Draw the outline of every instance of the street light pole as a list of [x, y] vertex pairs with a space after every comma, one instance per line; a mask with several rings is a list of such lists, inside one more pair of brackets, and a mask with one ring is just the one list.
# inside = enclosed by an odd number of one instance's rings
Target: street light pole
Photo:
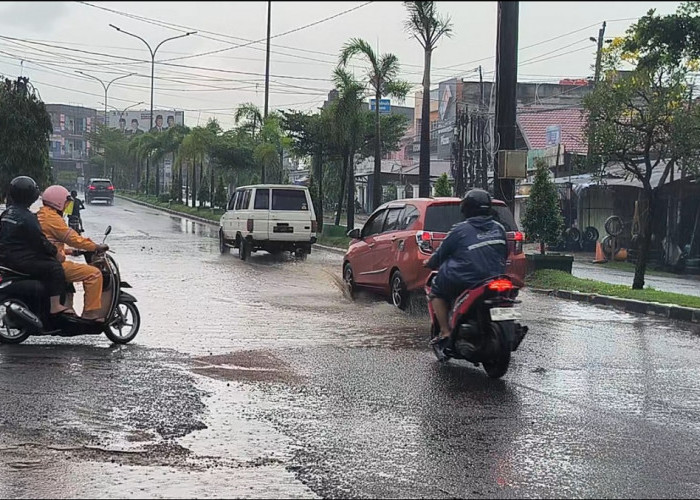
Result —
[[[107, 127], [107, 100], [108, 90], [112, 83], [118, 80], [126, 78], [134, 75], [137, 73], [132, 73], [125, 75], [120, 76], [115, 78], [106, 84], [100, 79], [92, 75], [82, 72], [84, 71], [76, 70], [76, 72], [83, 75], [98, 81], [102, 86], [104, 90], [105, 95], [104, 108], [104, 126]], [[106, 176], [107, 168], [107, 161], [106, 152], [105, 150], [104, 159], [103, 175]]]
[[[149, 132], [153, 127], [153, 109], [154, 87], [154, 73], [155, 57], [158, 50], [163, 44], [169, 41], [185, 37], [197, 33], [195, 32], [190, 32], [166, 39], [162, 41], [156, 46], [155, 50], [153, 50], [148, 42], [141, 37], [132, 33], [126, 31], [112, 24], [108, 25], [120, 32], [141, 40], [147, 47], [151, 56], [151, 77], [150, 100], [150, 123]], [[149, 159], [147, 156], [146, 169], [146, 193], [148, 196], [148, 187], [150, 172], [149, 163]], [[158, 194], [159, 186], [157, 181], [156, 184], [156, 194]]]

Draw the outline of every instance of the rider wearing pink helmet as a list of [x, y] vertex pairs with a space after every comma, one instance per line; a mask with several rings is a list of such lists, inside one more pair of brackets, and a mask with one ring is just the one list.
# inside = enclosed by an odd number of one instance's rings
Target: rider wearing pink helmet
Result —
[[66, 206], [72, 199], [69, 192], [64, 186], [54, 185], [47, 188], [42, 195], [43, 206], [39, 211], [37, 215], [42, 231], [50, 242], [56, 246], [58, 259], [62, 264], [68, 282], [82, 282], [85, 292], [84, 307], [82, 317], [86, 319], [97, 320], [103, 320], [101, 299], [102, 289], [102, 273], [95, 267], [65, 260], [65, 255], [70, 253], [70, 249], [65, 249], [66, 245], [81, 250], [91, 252], [103, 252], [108, 249], [108, 245], [100, 245], [87, 238], [83, 237], [69, 226], [63, 217], [63, 212]]

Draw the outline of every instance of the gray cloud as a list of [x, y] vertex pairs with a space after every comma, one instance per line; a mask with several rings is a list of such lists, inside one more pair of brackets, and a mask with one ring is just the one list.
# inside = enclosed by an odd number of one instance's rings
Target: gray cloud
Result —
[[68, 13], [68, 4], [65, 2], [13, 2], [0, 4], [0, 25], [10, 26], [16, 28], [24, 28], [35, 29], [45, 31], [52, 31], [53, 27]]

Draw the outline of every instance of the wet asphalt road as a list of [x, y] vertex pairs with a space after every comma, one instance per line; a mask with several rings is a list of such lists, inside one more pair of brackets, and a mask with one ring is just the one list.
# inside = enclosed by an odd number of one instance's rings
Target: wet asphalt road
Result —
[[108, 223], [114, 228], [109, 240], [125, 279], [133, 285], [144, 324], [132, 345], [112, 347], [105, 337], [34, 338], [19, 346], [0, 346], [0, 497], [545, 497], [696, 497], [700, 496], [700, 338], [698, 328], [523, 292], [523, 316], [531, 329], [503, 380], [490, 381], [481, 370], [458, 362], [440, 366], [426, 346], [427, 318], [419, 312], [407, 315], [372, 297], [349, 301], [339, 288], [340, 255], [316, 251], [304, 262], [259, 253], [246, 263], [234, 255], [219, 255], [215, 229], [119, 200], [114, 207], [90, 205], [83, 216], [88, 234], [100, 234]]

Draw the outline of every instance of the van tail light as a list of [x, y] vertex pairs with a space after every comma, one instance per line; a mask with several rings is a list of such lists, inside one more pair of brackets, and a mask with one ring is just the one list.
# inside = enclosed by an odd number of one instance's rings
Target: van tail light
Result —
[[316, 220], [312, 220], [311, 223], [311, 232], [313, 233], [317, 233], [318, 231], [318, 223]]
[[514, 254], [519, 254], [523, 252], [523, 244], [525, 237], [524, 233], [518, 231], [513, 232], [507, 232], [507, 240], [510, 242], [514, 242], [513, 246], [513, 250]]
[[491, 282], [488, 286], [489, 290], [501, 292], [509, 291], [513, 289], [513, 284], [510, 280], [504, 279], [499, 279]]
[[433, 235], [431, 232], [423, 231], [418, 231], [416, 234], [416, 240], [420, 251], [424, 253], [432, 253], [432, 245]]
[[107, 189], [111, 191], [114, 191], [114, 186], [109, 185]]
[[252, 219], [248, 219], [247, 222], [247, 231], [249, 232], [253, 232], [254, 230], [254, 220]]

